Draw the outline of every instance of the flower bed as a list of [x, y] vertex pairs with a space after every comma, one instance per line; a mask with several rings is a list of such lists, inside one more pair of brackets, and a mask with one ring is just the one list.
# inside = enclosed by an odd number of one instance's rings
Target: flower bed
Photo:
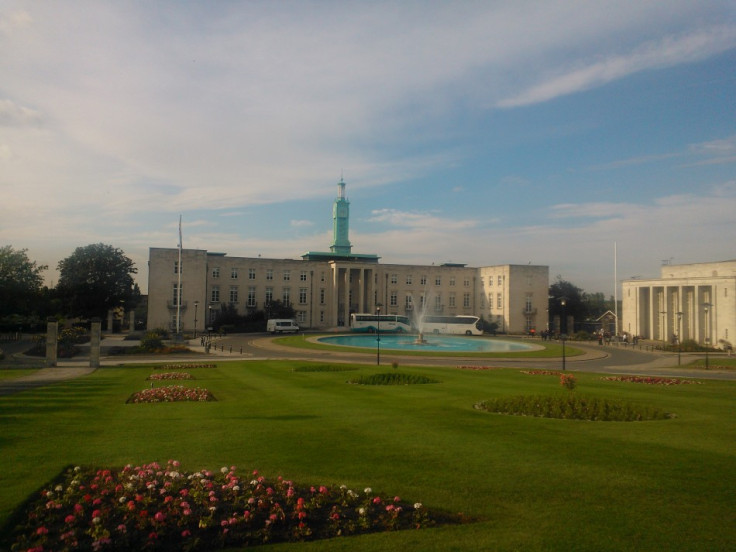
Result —
[[439, 383], [439, 381], [433, 379], [425, 376], [392, 372], [394, 373], [388, 373], [376, 374], [368, 376], [362, 376], [348, 381], [347, 383], [363, 385], [399, 385], [422, 384]]
[[431, 526], [440, 521], [447, 522], [460, 521], [454, 517], [433, 514], [420, 503], [404, 502], [398, 497], [382, 498], [367, 487], [361, 494], [344, 487], [307, 486], [301, 487], [281, 477], [271, 482], [253, 471], [251, 480], [241, 480], [234, 467], [224, 467], [217, 473], [202, 471], [189, 474], [180, 472], [178, 462], [169, 461], [165, 467], [155, 463], [137, 467], [127, 466], [121, 470], [70, 467], [25, 507], [10, 541], [12, 550], [80, 550], [84, 551], [175, 550], [204, 551], [236, 546], [241, 547], [274, 542], [311, 540], [345, 535]]
[[653, 377], [649, 376], [629, 376], [626, 375], [622, 376], [609, 376], [601, 377], [602, 380], [607, 381], [615, 381], [639, 383], [654, 385], [666, 385], [664, 386], [687, 384], [702, 384], [702, 382], [691, 380], [676, 378]]
[[132, 395], [127, 399], [126, 403], [147, 403], [170, 402], [189, 401], [202, 402], [215, 400], [211, 393], [207, 389], [201, 388], [190, 388], [179, 385], [175, 386], [154, 387], [137, 392]]
[[562, 374], [558, 371], [542, 370], [521, 370], [521, 373], [529, 375], [548, 375], [559, 376]]
[[205, 368], [216, 368], [217, 364], [209, 364], [187, 363], [185, 364], [169, 364], [158, 366], [152, 367], [155, 369], [182, 369]]
[[195, 379], [191, 374], [183, 372], [165, 372], [167, 373], [151, 374], [146, 380], [167, 380], [190, 379]]
[[674, 414], [667, 413], [658, 409], [639, 405], [619, 400], [602, 399], [593, 397], [581, 397], [572, 393], [564, 397], [530, 395], [511, 397], [501, 397], [479, 402], [474, 405], [475, 409], [489, 412], [512, 415], [596, 421], [637, 421], [654, 420], [674, 418]]

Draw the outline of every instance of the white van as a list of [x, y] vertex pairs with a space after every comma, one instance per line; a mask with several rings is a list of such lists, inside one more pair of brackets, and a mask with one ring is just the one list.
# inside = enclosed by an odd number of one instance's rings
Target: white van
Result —
[[294, 332], [299, 332], [299, 327], [294, 319], [269, 319], [267, 322], [267, 331], [273, 334], [277, 333]]

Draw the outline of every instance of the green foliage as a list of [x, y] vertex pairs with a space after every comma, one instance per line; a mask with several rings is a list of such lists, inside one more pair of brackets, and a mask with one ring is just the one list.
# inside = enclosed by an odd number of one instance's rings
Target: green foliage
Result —
[[349, 381], [348, 383], [363, 385], [401, 385], [422, 384], [439, 383], [439, 381], [422, 375], [408, 374], [393, 372], [391, 373], [383, 373], [366, 376], [362, 376]]
[[356, 366], [351, 366], [332, 364], [326, 365], [306, 365], [295, 367], [294, 370], [296, 372], [331, 372], [354, 371], [358, 369]]
[[12, 321], [7, 318], [13, 315], [24, 317], [34, 314], [40, 306], [40, 300], [42, 293], [43, 278], [41, 273], [49, 267], [45, 265], [39, 265], [28, 258], [26, 249], [14, 250], [12, 246], [2, 246], [0, 250], [0, 325], [16, 330], [20, 325], [17, 319]]
[[595, 421], [636, 421], [668, 419], [674, 417], [658, 408], [647, 406], [642, 406], [625, 401], [581, 396], [571, 394], [567, 396], [524, 395], [509, 397], [500, 397], [476, 403], [473, 408], [490, 412], [521, 416], [530, 416], [550, 418], [571, 419]]
[[157, 330], [153, 330], [148, 332], [141, 338], [140, 345], [140, 350], [147, 352], [156, 352], [160, 350], [164, 347], [163, 341], [164, 335]]
[[87, 318], [95, 317], [104, 318], [109, 310], [121, 307], [133, 308], [140, 298], [140, 291], [133, 278], [137, 271], [132, 260], [125, 256], [123, 250], [99, 243], [77, 248], [72, 255], [60, 261], [58, 267], [60, 274], [57, 290], [65, 305], [67, 312], [72, 316]]

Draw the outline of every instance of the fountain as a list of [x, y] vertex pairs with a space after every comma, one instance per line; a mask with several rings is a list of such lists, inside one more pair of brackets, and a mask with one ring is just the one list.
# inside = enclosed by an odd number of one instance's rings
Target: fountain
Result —
[[427, 344], [427, 340], [424, 337], [424, 333], [423, 329], [427, 306], [427, 301], [429, 294], [425, 291], [421, 297], [421, 307], [417, 310], [413, 295], [410, 295], [413, 308], [411, 317], [418, 332], [417, 337], [414, 342], [414, 344], [421, 345]]

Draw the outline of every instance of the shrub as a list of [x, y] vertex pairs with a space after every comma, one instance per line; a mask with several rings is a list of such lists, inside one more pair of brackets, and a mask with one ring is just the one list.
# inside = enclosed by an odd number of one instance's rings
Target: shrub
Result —
[[150, 331], [145, 334], [141, 340], [140, 345], [140, 349], [145, 352], [155, 352], [161, 350], [163, 347], [163, 338], [160, 334], [155, 331]]
[[439, 381], [424, 376], [407, 374], [394, 372], [388, 373], [376, 374], [368, 376], [362, 376], [349, 381], [347, 383], [363, 385], [399, 385], [420, 384], [439, 383]]
[[676, 416], [651, 407], [644, 407], [628, 402], [579, 396], [571, 394], [566, 396], [543, 396], [533, 395], [510, 397], [503, 397], [484, 401], [474, 404], [475, 409], [489, 412], [513, 415], [596, 421], [638, 421], [668, 419]]

